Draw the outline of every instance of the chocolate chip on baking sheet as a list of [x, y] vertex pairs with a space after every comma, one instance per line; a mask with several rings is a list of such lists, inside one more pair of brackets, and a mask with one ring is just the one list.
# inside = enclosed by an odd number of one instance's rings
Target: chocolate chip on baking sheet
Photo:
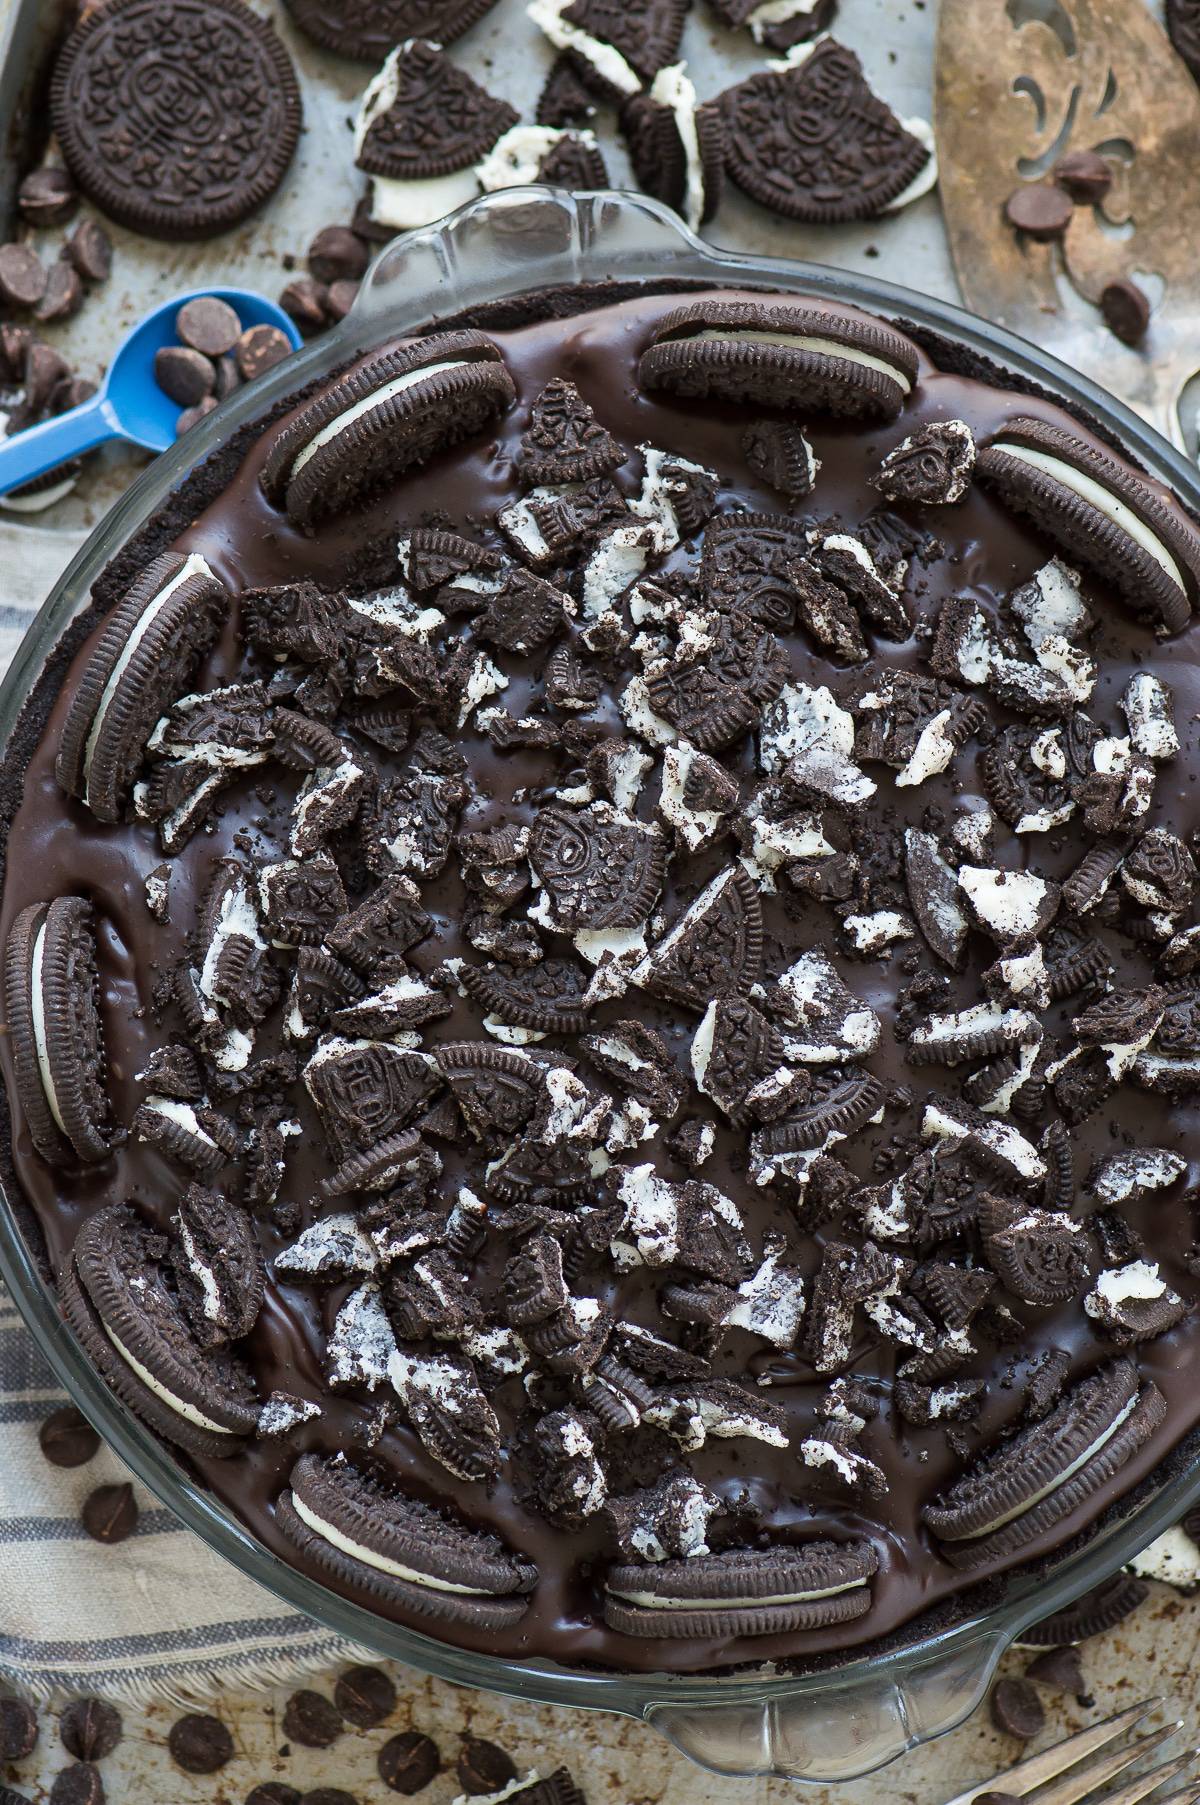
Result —
[[168, 1734], [168, 1748], [172, 1759], [178, 1767], [191, 1774], [205, 1775], [218, 1771], [232, 1759], [235, 1751], [233, 1738], [227, 1726], [212, 1714], [188, 1714], [175, 1721]]
[[404, 1796], [414, 1796], [425, 1789], [441, 1770], [441, 1756], [437, 1744], [425, 1733], [414, 1729], [396, 1734], [384, 1744], [377, 1755], [377, 1769], [380, 1779], [389, 1790]]
[[71, 1701], [62, 1711], [59, 1718], [59, 1734], [64, 1747], [70, 1755], [81, 1761], [94, 1762], [102, 1760], [116, 1748], [123, 1734], [122, 1716], [116, 1706], [96, 1697], [83, 1697]]

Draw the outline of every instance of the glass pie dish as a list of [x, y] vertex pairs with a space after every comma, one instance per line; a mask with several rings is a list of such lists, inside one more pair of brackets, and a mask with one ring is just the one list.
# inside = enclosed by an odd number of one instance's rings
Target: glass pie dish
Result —
[[[36, 1339], [63, 1383], [134, 1472], [178, 1517], [249, 1576], [342, 1635], [450, 1681], [540, 1701], [620, 1712], [650, 1722], [690, 1757], [718, 1772], [837, 1781], [859, 1775], [962, 1720], [980, 1699], [1000, 1654], [1023, 1629], [1103, 1580], [1200, 1497], [1200, 1477], [1180, 1455], [1102, 1521], [1083, 1548], [1046, 1567], [1009, 1576], [1000, 1603], [931, 1633], [911, 1625], [895, 1645], [802, 1675], [765, 1667], [708, 1677], [582, 1671], [454, 1649], [360, 1607], [270, 1554], [121, 1406], [66, 1327], [23, 1231], [21, 1200], [0, 1198], [0, 1269]], [[937, 339], [1088, 416], [1199, 512], [1200, 482], [1184, 460], [1126, 409], [1026, 344], [956, 310], [876, 281], [808, 265], [718, 254], [687, 233], [672, 215], [645, 199], [610, 193], [571, 196], [540, 189], [515, 189], [471, 204], [434, 229], [409, 235], [382, 251], [347, 322], [223, 407], [148, 470], [95, 532], [40, 611], [0, 688], [0, 732], [9, 744], [20, 712], [65, 629], [87, 603], [93, 583], [117, 551], [160, 509], [190, 471], [283, 397], [377, 343], [473, 307], [570, 284], [652, 281], [659, 285], [754, 286], [845, 301]]]

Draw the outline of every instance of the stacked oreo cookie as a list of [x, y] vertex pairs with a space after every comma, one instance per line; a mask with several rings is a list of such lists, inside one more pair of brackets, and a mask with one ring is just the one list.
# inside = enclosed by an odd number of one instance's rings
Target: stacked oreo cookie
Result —
[[178, 1449], [271, 1549], [370, 1607], [470, 1648], [647, 1669], [808, 1660], [972, 1604], [970, 1586], [1056, 1555], [1186, 1443], [1200, 1416], [1187, 1376], [1198, 1278], [1190, 1204], [1200, 1070], [1194, 711], [1200, 536], [1179, 501], [1055, 405], [939, 369], [903, 330], [826, 301], [742, 293], [553, 297], [501, 331], [471, 320], [367, 353], [190, 489], [174, 521], [127, 553], [28, 758], [7, 828], [4, 1062], [17, 1178], [45, 1236], [66, 1317], [118, 1398]]

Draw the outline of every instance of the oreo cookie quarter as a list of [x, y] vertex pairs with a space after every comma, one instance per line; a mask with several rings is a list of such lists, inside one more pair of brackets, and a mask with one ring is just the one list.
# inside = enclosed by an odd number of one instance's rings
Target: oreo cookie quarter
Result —
[[621, 110], [620, 123], [638, 183], [647, 193], [675, 209], [695, 231], [716, 212], [723, 185], [724, 129], [719, 109], [712, 105], [700, 106], [684, 62], [659, 70], [648, 93], [630, 98]]
[[439, 43], [411, 37], [394, 48], [364, 92], [355, 126], [355, 158], [357, 166], [371, 177], [370, 222], [393, 231], [426, 225], [475, 197], [478, 189], [475, 167], [518, 122], [517, 112], [506, 102], [492, 96], [444, 53]]
[[1024, 415], [1011, 421], [979, 451], [976, 468], [979, 479], [1015, 511], [1030, 518], [1063, 549], [1116, 588], [1134, 613], [1155, 619], [1165, 634], [1178, 634], [1188, 624], [1200, 590], [1200, 532], [1181, 506], [1163, 489], [1095, 441], [1086, 441], [1047, 421]]
[[84, 898], [68, 896], [28, 907], [14, 920], [5, 949], [5, 1011], [21, 1112], [38, 1153], [54, 1165], [106, 1160], [117, 1136], [105, 1083], [106, 1060], [99, 1011], [99, 984], [91, 906]]
[[740, 1550], [662, 1562], [652, 1566], [632, 1565], [611, 1567], [605, 1579], [604, 1617], [609, 1627], [625, 1634], [662, 1639], [746, 1637], [785, 1633], [848, 1622], [867, 1613], [871, 1604], [870, 1580], [878, 1568], [878, 1555], [868, 1542], [814, 1541], [804, 1545]]
[[116, 823], [142, 760], [152, 727], [184, 691], [199, 662], [215, 641], [224, 617], [227, 592], [201, 555], [167, 552], [152, 560], [105, 623], [78, 683], [64, 722], [54, 771], [63, 790], [83, 801], [101, 821]]
[[340, 1456], [330, 1459], [307, 1453], [292, 1468], [289, 1486], [275, 1502], [276, 1521], [290, 1540], [320, 1566], [341, 1579], [434, 1620], [463, 1623], [477, 1629], [504, 1629], [519, 1621], [527, 1607], [526, 1595], [537, 1581], [536, 1569], [491, 1535], [456, 1522], [431, 1507], [390, 1488]]
[[444, 45], [456, 40], [487, 14], [496, 0], [284, 0], [288, 12], [305, 35], [326, 50], [361, 61], [378, 62], [404, 39], [429, 37]]
[[227, 1351], [205, 1350], [195, 1336], [169, 1273], [170, 1242], [146, 1226], [126, 1204], [112, 1204], [86, 1220], [76, 1239], [71, 1268], [59, 1281], [65, 1314], [85, 1348], [123, 1402], [165, 1437], [197, 1456], [222, 1458], [239, 1452], [244, 1438], [255, 1431], [260, 1407], [249, 1377]]
[[1096, 1369], [1067, 1392], [1050, 1413], [983, 1455], [946, 1491], [929, 1502], [922, 1513], [925, 1526], [937, 1537], [944, 1557], [957, 1567], [971, 1567], [1008, 1556], [1070, 1514], [1122, 1467], [1162, 1421], [1167, 1403], [1154, 1383], [1141, 1384], [1136, 1366], [1126, 1358]]
[[482, 332], [466, 331], [441, 334], [378, 351], [303, 406], [275, 439], [259, 478], [269, 502], [284, 507], [292, 524], [303, 528], [352, 506], [395, 475], [470, 434], [512, 404], [516, 390], [498, 349]]
[[275, 191], [287, 170], [298, 141], [302, 117], [300, 93], [291, 61], [275, 31], [239, 0], [111, 0], [87, 11], [57, 57], [50, 93], [50, 115], [66, 164], [85, 193], [113, 218], [136, 231], [167, 240], [195, 240], [227, 230], [252, 213]]
[[711, 398], [791, 409], [818, 409], [842, 416], [895, 418], [918, 378], [919, 354], [913, 342], [878, 320], [814, 304], [740, 300], [702, 300], [672, 311], [658, 324], [652, 344], [642, 353], [637, 374], [642, 387], [652, 391], [664, 389], [687, 398]]

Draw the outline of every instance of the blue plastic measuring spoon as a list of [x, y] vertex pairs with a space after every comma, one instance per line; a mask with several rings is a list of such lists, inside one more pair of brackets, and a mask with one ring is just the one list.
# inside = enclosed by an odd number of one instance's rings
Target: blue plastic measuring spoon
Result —
[[0, 496], [111, 439], [121, 438], [158, 454], [175, 442], [177, 420], [182, 409], [159, 388], [154, 375], [154, 355], [161, 348], [178, 342], [174, 324], [180, 308], [192, 299], [211, 295], [228, 303], [239, 316], [243, 329], [260, 324], [274, 325], [286, 334], [293, 350], [302, 342], [296, 325], [279, 306], [254, 292], [232, 288], [205, 288], [175, 296], [142, 319], [123, 339], [96, 394], [85, 403], [0, 441]]

